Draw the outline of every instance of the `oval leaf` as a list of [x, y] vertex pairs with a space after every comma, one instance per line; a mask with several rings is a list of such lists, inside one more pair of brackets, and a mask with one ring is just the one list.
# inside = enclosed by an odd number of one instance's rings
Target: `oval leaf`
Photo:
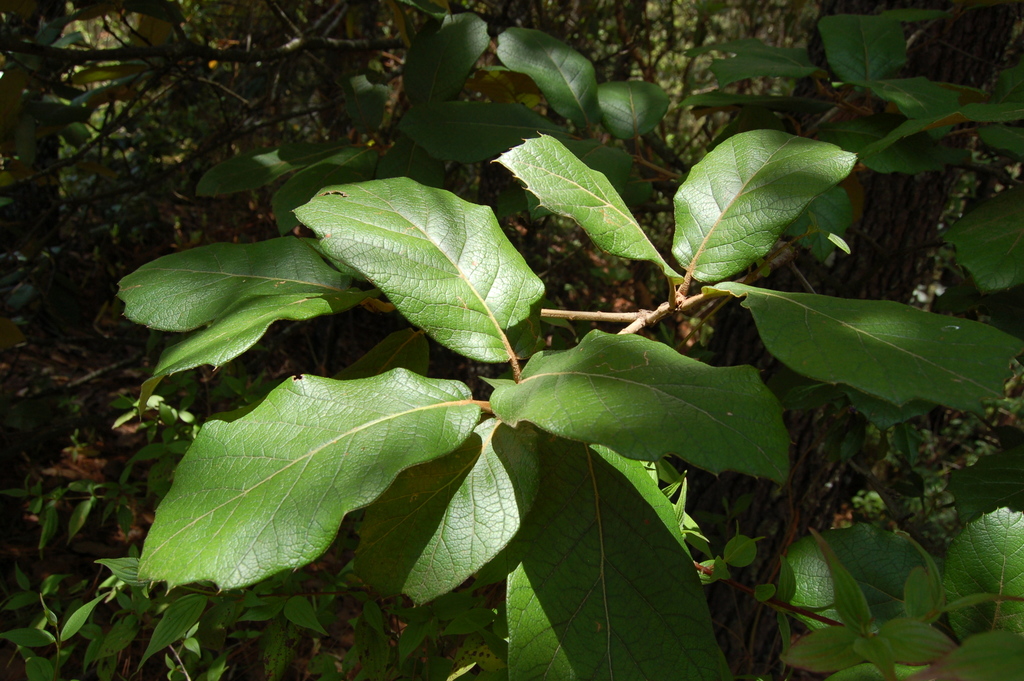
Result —
[[283, 235], [299, 224], [292, 211], [312, 199], [318, 190], [329, 185], [362, 181], [373, 179], [378, 156], [377, 150], [369, 147], [349, 147], [327, 159], [312, 165], [296, 173], [275, 192], [272, 198], [272, 205], [279, 232]]
[[536, 349], [539, 305], [544, 286], [504, 235], [490, 209], [467, 202], [446, 191], [425, 187], [403, 177], [329, 188], [295, 213], [321, 238], [323, 251], [353, 267], [382, 290], [403, 315], [440, 343], [471, 358], [486, 362], [510, 361], [520, 352], [525, 356]]
[[383, 496], [368, 507], [360, 530], [361, 540], [356, 556], [356, 571], [384, 595], [404, 593], [420, 604], [453, 590], [490, 561], [514, 537], [536, 494], [538, 479], [534, 432], [530, 427], [514, 429], [492, 418], [478, 427], [475, 433], [455, 453], [403, 472]]
[[880, 80], [896, 74], [907, 60], [907, 47], [902, 26], [895, 18], [879, 16], [840, 14], [822, 18], [818, 25], [830, 68], [840, 81]]
[[782, 481], [788, 468], [789, 437], [781, 419], [782, 408], [752, 367], [715, 368], [678, 354], [667, 346], [635, 335], [619, 336], [592, 330], [577, 347], [567, 351], [544, 351], [529, 361], [519, 384], [501, 383], [492, 395], [491, 404], [496, 415], [510, 425], [525, 420], [562, 437], [605, 445], [625, 457], [653, 461], [673, 452], [688, 462], [715, 473], [728, 469]]
[[1005, 452], [984, 456], [973, 465], [963, 469], [953, 470], [947, 488], [954, 496], [958, 512], [961, 518], [969, 521], [982, 514], [991, 512], [1003, 507], [1016, 511], [1024, 511], [1024, 446], [1019, 446]]
[[669, 104], [668, 96], [657, 84], [641, 81], [618, 81], [603, 83], [598, 87], [598, 98], [602, 116], [602, 124], [613, 135], [621, 139], [630, 139], [647, 133], [654, 129], [666, 114]]
[[957, 247], [957, 260], [969, 269], [978, 288], [985, 292], [1009, 288], [1024, 283], [1024, 197], [1024, 187], [1016, 187], [1000, 194], [964, 216], [944, 235], [945, 239]]
[[139, 577], [177, 584], [210, 579], [223, 588], [243, 587], [285, 569], [301, 567], [317, 557], [331, 544], [344, 515], [377, 499], [402, 469], [451, 452], [469, 436], [479, 416], [479, 407], [470, 401], [468, 389], [458, 382], [427, 379], [398, 368], [384, 375], [355, 381], [337, 381], [309, 376], [287, 379], [252, 411], [230, 422], [214, 420], [206, 423], [175, 472], [174, 484], [160, 505], [139, 564]]
[[486, 23], [474, 14], [467, 12], [462, 14], [446, 15], [441, 23], [433, 22], [417, 34], [407, 53], [403, 77], [405, 91], [413, 104], [449, 100], [459, 94], [474, 65], [489, 43]]
[[981, 323], [926, 312], [891, 301], [859, 301], [810, 294], [777, 292], [728, 281], [706, 291], [718, 290], [745, 297], [743, 305], [752, 311], [759, 332], [769, 352], [798, 373], [823, 382], [845, 384], [900, 406], [917, 399], [966, 410], [977, 410], [981, 399], [998, 399], [1003, 397], [1003, 381], [1010, 377], [1009, 361], [1020, 352], [1023, 341]]
[[757, 130], [734, 135], [718, 146], [693, 168], [674, 197], [676, 228], [672, 252], [695, 279], [712, 283], [738, 273], [768, 253], [785, 228], [800, 215], [811, 201], [847, 176], [857, 157], [833, 145], [797, 137], [775, 130]]
[[185, 595], [173, 602], [165, 611], [154, 629], [148, 645], [139, 663], [138, 668], [142, 667], [146, 660], [155, 653], [181, 639], [199, 619], [208, 601], [207, 595], [193, 593]]
[[499, 157], [498, 161], [514, 173], [539, 200], [541, 206], [557, 214], [572, 218], [583, 227], [599, 247], [609, 253], [622, 257], [649, 261], [658, 265], [668, 277], [681, 279], [656, 250], [605, 175], [590, 168], [554, 137], [543, 136], [529, 140]]
[[287, 173], [325, 159], [336, 153], [348, 141], [323, 143], [298, 143], [249, 151], [216, 165], [204, 174], [197, 185], [196, 192], [198, 196], [210, 196], [254, 189], [265, 185]]
[[497, 56], [508, 69], [528, 75], [533, 79], [552, 107], [562, 116], [574, 122], [577, 126], [584, 127], [596, 125], [602, 119], [597, 93], [597, 82], [594, 68], [590, 61], [561, 41], [538, 30], [518, 28], [509, 28], [498, 37]]

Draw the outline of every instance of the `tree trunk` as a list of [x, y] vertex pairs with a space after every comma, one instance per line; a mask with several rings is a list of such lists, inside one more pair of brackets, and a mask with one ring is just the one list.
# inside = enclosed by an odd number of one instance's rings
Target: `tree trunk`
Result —
[[[800, 258], [796, 265], [819, 293], [851, 298], [910, 301], [917, 286], [932, 279], [940, 219], [961, 170], [948, 167], [945, 171], [911, 175], [862, 172], [857, 174], [864, 191], [863, 214], [845, 237], [855, 255], [837, 258], [832, 267], [825, 267], [810, 258]], [[758, 561], [746, 569], [736, 570], [734, 577], [750, 585], [775, 581], [779, 557], [794, 540], [806, 534], [808, 528], [829, 529], [839, 505], [863, 486], [854, 473], [831, 461], [821, 445], [821, 414], [796, 412], [787, 415], [792, 441], [790, 479], [784, 487], [739, 475], [693, 475], [689, 502], [695, 512], [722, 513], [724, 499], [734, 503], [744, 495], [751, 495], [750, 507], [739, 516], [740, 531], [749, 536], [765, 538], [758, 543]], [[930, 79], [988, 89], [1005, 63], [1021, 9], [1005, 6], [969, 11], [955, 20], [905, 25], [907, 37], [914, 36], [907, 65], [900, 77], [924, 76]], [[774, 613], [747, 596], [720, 584], [707, 592], [719, 640], [735, 673], [772, 673], [781, 670], [778, 660], [780, 641]], [[747, 310], [731, 304], [716, 320], [713, 350], [722, 365], [751, 364], [771, 373], [778, 364], [766, 353]], [[945, 2], [854, 0], [825, 0], [820, 16], [845, 13], [870, 14], [897, 7], [949, 8]], [[785, 270], [772, 275], [764, 285], [782, 290], [803, 291], [799, 278]], [[815, 32], [810, 47], [812, 61], [825, 64], [820, 38]], [[797, 94], [811, 94], [814, 88], [803, 84]], [[970, 140], [962, 136], [954, 138], [963, 144]]]

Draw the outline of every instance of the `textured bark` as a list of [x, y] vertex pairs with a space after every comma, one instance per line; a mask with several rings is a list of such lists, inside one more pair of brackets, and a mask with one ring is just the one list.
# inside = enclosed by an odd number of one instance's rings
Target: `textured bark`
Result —
[[[908, 302], [917, 286], [933, 278], [935, 248], [941, 216], [961, 171], [950, 167], [946, 171], [916, 175], [857, 173], [865, 195], [863, 215], [846, 236], [854, 256], [837, 258], [832, 267], [823, 267], [811, 258], [800, 258], [797, 265], [817, 292], [849, 298], [882, 299]], [[784, 487], [738, 475], [693, 476], [690, 502], [696, 511], [722, 512], [722, 499], [735, 500], [747, 493], [753, 497], [749, 509], [738, 518], [742, 533], [761, 537], [757, 562], [733, 576], [750, 584], [773, 582], [779, 557], [793, 540], [805, 535], [807, 527], [827, 530], [840, 503], [863, 485], [845, 467], [832, 463], [821, 447], [819, 435], [825, 426], [817, 413], [790, 413], [792, 476]], [[901, 77], [924, 76], [930, 79], [989, 89], [1000, 69], [1012, 65], [1007, 58], [1021, 15], [1020, 8], [1003, 6], [968, 12], [954, 21], [907, 25], [908, 37], [918, 31]], [[709, 590], [709, 599], [720, 642], [735, 673], [778, 673], [779, 638], [774, 613], [742, 594], [718, 585]], [[776, 364], [764, 351], [748, 312], [732, 304], [718, 317], [712, 349], [719, 364], [754, 364], [770, 375]], [[894, 7], [949, 8], [946, 2], [852, 0], [823, 1], [821, 14], [871, 14]], [[764, 285], [783, 290], [804, 290], [793, 272], [781, 271], [769, 278]], [[813, 61], [825, 64], [820, 38], [814, 35], [810, 48]], [[814, 90], [804, 85], [804, 95]]]

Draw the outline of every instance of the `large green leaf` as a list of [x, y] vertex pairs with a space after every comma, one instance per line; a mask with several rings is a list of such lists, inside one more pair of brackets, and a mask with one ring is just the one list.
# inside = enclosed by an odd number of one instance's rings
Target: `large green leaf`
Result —
[[519, 353], [526, 357], [537, 348], [539, 303], [544, 287], [502, 232], [491, 210], [465, 201], [444, 190], [424, 187], [404, 177], [329, 188], [295, 212], [301, 221], [317, 232], [325, 252], [358, 270], [386, 294], [404, 316], [446, 346], [478, 361], [507, 362]]
[[389, 91], [386, 85], [371, 82], [366, 75], [358, 75], [350, 77], [343, 77], [341, 81], [346, 101], [346, 109], [356, 129], [365, 133], [374, 132], [380, 127], [389, 95]]
[[983, 142], [989, 146], [1004, 152], [1012, 158], [1019, 161], [1024, 159], [1024, 128], [1001, 125], [989, 125], [979, 129], [978, 133]]
[[941, 170], [945, 164], [957, 162], [965, 151], [941, 146], [925, 132], [919, 132], [901, 139], [869, 155], [862, 152], [886, 137], [905, 120], [901, 115], [883, 113], [851, 120], [828, 123], [821, 126], [819, 130], [820, 139], [837, 145], [848, 151], [860, 154], [859, 161], [876, 172], [885, 173], [899, 172], [910, 174]]
[[1003, 397], [1003, 382], [1009, 377], [1009, 362], [1021, 349], [1022, 341], [981, 323], [929, 313], [891, 301], [863, 301], [808, 294], [780, 292], [727, 282], [705, 291], [721, 290], [745, 299], [743, 305], [751, 310], [767, 350], [796, 372], [822, 382], [845, 384], [899, 406], [913, 400], [929, 401], [959, 409], [977, 410], [981, 399]]
[[969, 637], [961, 646], [929, 667], [912, 676], [907, 677], [908, 681], [932, 681], [937, 679], [959, 681], [1000, 681], [1019, 678], [1024, 664], [1024, 637], [1006, 631], [993, 631]]
[[535, 446], [536, 432], [529, 427], [514, 429], [493, 419], [480, 424], [474, 433], [456, 452], [401, 473], [384, 495], [367, 508], [360, 532], [361, 540], [356, 556], [356, 571], [383, 595], [404, 593], [420, 604], [453, 590], [497, 555], [515, 536], [537, 493], [538, 465]]
[[[988, 593], [1024, 597], [1024, 514], [1003, 507], [984, 516], [968, 525], [950, 544], [944, 568], [944, 583], [948, 603], [973, 594]], [[1007, 601], [981, 603], [970, 607], [951, 610], [948, 614], [950, 625], [958, 637], [998, 629], [1024, 634], [1024, 602]]]
[[[868, 524], [857, 524], [850, 528], [823, 532], [822, 536], [846, 569], [860, 586], [875, 621], [874, 628], [889, 620], [904, 616], [904, 585], [911, 570], [924, 565], [923, 559], [912, 544], [905, 539]], [[828, 566], [818, 546], [812, 537], [805, 537], [790, 546], [786, 556], [796, 578], [796, 593], [790, 602], [794, 605], [807, 608], [825, 608], [834, 604], [833, 584]], [[832, 606], [819, 613], [826, 617], [839, 620], [839, 614]], [[824, 626], [812, 620], [804, 620], [811, 628]]]
[[273, 322], [281, 320], [304, 320], [348, 310], [368, 298], [377, 296], [377, 292], [353, 288], [338, 292], [313, 294], [303, 293], [261, 296], [243, 299], [228, 308], [207, 327], [195, 331], [184, 339], [165, 349], [153, 373], [157, 376], [178, 372], [205, 364], [220, 366], [240, 355], [257, 343]]
[[525, 420], [562, 437], [604, 445], [629, 458], [653, 461], [673, 452], [688, 462], [715, 473], [728, 469], [783, 481], [788, 467], [788, 434], [781, 420], [781, 407], [752, 367], [715, 368], [678, 354], [667, 346], [635, 335], [612, 335], [594, 330], [573, 350], [540, 352], [528, 364], [519, 383], [501, 382], [490, 399], [495, 415], [511, 425]]
[[458, 95], [477, 60], [490, 43], [486, 23], [472, 12], [446, 15], [441, 22], [432, 22], [416, 35], [408, 51], [404, 65], [403, 84], [410, 101], [414, 104], [448, 100]]
[[323, 187], [334, 184], [351, 183], [373, 179], [374, 172], [378, 157], [377, 151], [370, 147], [348, 147], [329, 158], [312, 165], [297, 172], [275, 192], [272, 198], [272, 205], [280, 234], [286, 233], [299, 224], [292, 211], [310, 200]]
[[222, 318], [241, 302], [262, 297], [288, 295], [311, 297], [342, 293], [348, 286], [349, 279], [327, 265], [315, 251], [297, 238], [287, 237], [250, 244], [215, 244], [168, 255], [146, 264], [120, 281], [119, 297], [125, 302], [125, 315], [134, 322], [165, 331], [188, 331]]
[[829, 66], [840, 81], [882, 80], [896, 74], [907, 60], [907, 48], [902, 27], [898, 21], [892, 18], [880, 16], [840, 14], [822, 18], [817, 25], [822, 38]]
[[530, 138], [546, 133], [557, 135], [566, 133], [563, 129], [542, 116], [520, 104], [512, 104], [456, 101], [427, 104], [413, 107], [403, 118], [398, 128], [435, 158], [466, 163], [473, 163], [491, 158]]
[[347, 141], [324, 143], [297, 143], [253, 150], [239, 155], [215, 166], [205, 173], [197, 185], [196, 194], [202, 196], [211, 196], [258, 188], [267, 184], [287, 173], [325, 159], [337, 153], [340, 148], [346, 145]]
[[1024, 102], [1024, 60], [1020, 60], [1016, 66], [1002, 71], [993, 90], [990, 102], [996, 104], [1014, 102]]
[[630, 139], [647, 133], [654, 129], [666, 114], [669, 104], [668, 96], [657, 84], [641, 81], [616, 81], [601, 84], [598, 88], [598, 98], [602, 116], [602, 123], [607, 130], [620, 139]]
[[668, 277], [681, 279], [656, 250], [609, 181], [603, 174], [590, 168], [554, 137], [543, 136], [527, 141], [502, 155], [497, 160], [527, 185], [527, 189], [537, 197], [541, 206], [555, 213], [575, 219], [603, 250], [617, 256], [650, 261], [658, 265]]
[[518, 28], [509, 28], [499, 36], [497, 54], [502, 63], [510, 69], [530, 76], [545, 96], [552, 108], [562, 116], [574, 122], [578, 127], [589, 127], [595, 125], [602, 119], [597, 92], [598, 87], [594, 68], [590, 61], [561, 41], [538, 30]]
[[621, 681], [648, 679], [719, 679], [719, 654], [711, 630], [711, 618], [692, 563], [675, 535], [622, 474], [587, 446], [558, 439], [544, 443], [541, 462], [541, 485], [537, 499], [520, 536], [526, 551], [521, 565], [512, 573], [508, 584], [509, 680], [516, 681], [539, 679], [617, 679]]
[[973, 466], [952, 471], [947, 490], [953, 494], [958, 512], [962, 519], [970, 520], [979, 515], [1004, 507], [1017, 511], [1024, 511], [1024, 447], [1017, 447], [1008, 451], [982, 457]]
[[710, 67], [718, 82], [720, 88], [737, 81], [761, 76], [791, 78], [800, 78], [817, 74], [824, 76], [824, 73], [810, 62], [806, 48], [784, 48], [768, 46], [760, 40], [751, 38], [738, 40], [703, 47], [698, 50], [704, 52], [712, 50], [733, 53], [735, 57], [714, 60]]
[[172, 585], [210, 579], [225, 589], [248, 585], [282, 570], [301, 567], [319, 556], [332, 542], [345, 513], [373, 502], [403, 469], [453, 451], [471, 434], [480, 413], [466, 387], [458, 382], [424, 378], [400, 368], [383, 375], [355, 381], [338, 381], [309, 376], [292, 377], [273, 390], [259, 406], [233, 421], [208, 421], [176, 470], [174, 484], [158, 508], [139, 566], [140, 578], [167, 581]]
[[985, 292], [1010, 288], [1024, 283], [1024, 193], [1024, 187], [1019, 186], [1008, 190], [985, 202], [962, 218], [944, 235], [945, 239], [957, 247], [957, 260], [969, 269], [978, 288]]
[[854, 84], [869, 88], [879, 97], [896, 105], [901, 112], [909, 118], [925, 118], [943, 115], [956, 111], [959, 105], [959, 93], [923, 77], [859, 82]]
[[819, 114], [829, 110], [831, 106], [828, 102], [810, 98], [798, 97], [786, 97], [771, 95], [757, 95], [738, 93], [727, 93], [717, 91], [688, 96], [679, 104], [683, 106], [715, 108], [747, 106], [760, 106], [775, 111], [781, 111], [810, 114]]
[[675, 196], [676, 230], [672, 252], [697, 280], [713, 283], [741, 271], [768, 253], [786, 227], [799, 216], [814, 198], [842, 180], [852, 169], [856, 156], [833, 145], [793, 136], [774, 130], [756, 130], [733, 136], [718, 146], [693, 168]]

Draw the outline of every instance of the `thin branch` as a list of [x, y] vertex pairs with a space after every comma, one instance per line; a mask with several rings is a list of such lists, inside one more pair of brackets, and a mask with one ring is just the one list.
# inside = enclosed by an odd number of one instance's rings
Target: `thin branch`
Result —
[[590, 321], [614, 323], [630, 323], [637, 319], [644, 311], [620, 313], [593, 311], [561, 310], [555, 309], [542, 309], [540, 315], [543, 318], [556, 319], [565, 319], [575, 321]]
[[215, 61], [230, 63], [249, 63], [275, 61], [287, 58], [304, 51], [334, 51], [353, 52], [397, 49], [405, 46], [399, 39], [336, 39], [312, 36], [296, 38], [278, 47], [248, 50], [241, 48], [218, 49], [192, 42], [179, 42], [156, 46], [132, 46], [109, 49], [93, 49], [59, 48], [15, 39], [8, 35], [0, 35], [0, 51], [40, 57], [67, 65], [76, 65], [99, 61], [112, 61], [165, 59], [169, 61], [195, 60], [204, 62]]

